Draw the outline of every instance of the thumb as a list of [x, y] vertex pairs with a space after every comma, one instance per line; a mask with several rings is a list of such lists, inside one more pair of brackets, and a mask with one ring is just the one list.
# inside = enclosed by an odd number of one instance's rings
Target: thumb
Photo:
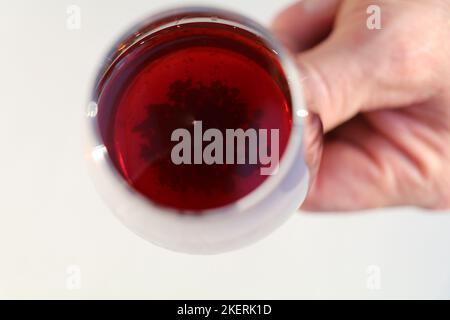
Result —
[[[366, 6], [362, 5], [355, 6], [355, 2], [344, 2], [337, 13], [335, 26], [329, 37], [313, 48], [307, 51], [298, 53], [296, 58], [301, 74], [304, 93], [307, 105], [310, 111], [318, 114], [322, 120], [325, 132], [329, 131], [350, 119], [360, 112], [405, 106], [427, 99], [433, 93], [426, 89], [432, 87], [433, 78], [433, 70], [426, 62], [430, 60], [426, 58], [426, 50], [416, 50], [424, 46], [423, 37], [417, 36], [413, 38], [406, 35], [395, 21], [391, 21], [387, 18], [382, 30], [370, 30], [367, 26], [367, 19]], [[389, 11], [390, 7], [384, 7], [385, 12]]]
[[355, 116], [362, 108], [366, 108], [366, 104], [370, 101], [374, 85], [371, 80], [365, 73], [365, 59], [359, 56], [346, 44], [329, 39], [313, 49], [298, 55], [297, 62], [301, 75], [304, 97], [305, 95], [306, 105], [311, 112], [318, 114], [322, 122], [324, 131], [327, 132]]

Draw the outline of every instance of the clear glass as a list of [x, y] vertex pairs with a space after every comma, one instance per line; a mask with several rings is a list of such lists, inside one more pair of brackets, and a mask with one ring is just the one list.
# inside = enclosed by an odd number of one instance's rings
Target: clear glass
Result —
[[[90, 171], [98, 191], [119, 220], [131, 230], [143, 238], [162, 247], [177, 251], [198, 254], [212, 254], [237, 249], [264, 237], [280, 225], [299, 208], [306, 196], [309, 185], [318, 163], [321, 137], [320, 121], [308, 114], [304, 103], [298, 71], [290, 57], [264, 27], [244, 16], [220, 9], [207, 7], [191, 7], [171, 10], [149, 18], [129, 30], [113, 47], [105, 59], [96, 79], [93, 93], [86, 112], [85, 130], [86, 156]], [[176, 210], [156, 204], [133, 189], [118, 172], [112, 163], [109, 154], [101, 135], [98, 123], [99, 108], [98, 99], [103, 83], [108, 76], [109, 69], [120, 57], [127, 54], [127, 49], [134, 45], [138, 45], [142, 40], [156, 32], [175, 26], [182, 28], [188, 23], [204, 22], [224, 24], [250, 32], [263, 42], [265, 46], [276, 54], [289, 87], [292, 112], [292, 125], [287, 146], [280, 161], [277, 174], [271, 175], [258, 187], [252, 192], [233, 203], [222, 207], [206, 210], [199, 214], [181, 214]]]

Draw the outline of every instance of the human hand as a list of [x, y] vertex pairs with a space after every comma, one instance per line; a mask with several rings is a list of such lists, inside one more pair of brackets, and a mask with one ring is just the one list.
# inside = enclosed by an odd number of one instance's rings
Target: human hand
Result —
[[[295, 4], [280, 14], [273, 23], [273, 30], [294, 56], [303, 78], [303, 89], [309, 110], [319, 115], [325, 131], [323, 151], [317, 175], [304, 205], [305, 209], [314, 211], [353, 210], [400, 205], [412, 205], [429, 208], [450, 208], [450, 0], [307, 0]], [[381, 29], [370, 30], [367, 25], [368, 14], [367, 9], [373, 3], [381, 9]]]

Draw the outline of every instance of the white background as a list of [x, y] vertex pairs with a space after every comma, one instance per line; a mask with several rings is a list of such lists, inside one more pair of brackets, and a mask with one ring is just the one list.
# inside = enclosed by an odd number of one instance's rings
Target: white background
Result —
[[[0, 0], [0, 298], [256, 298], [450, 298], [450, 214], [430, 212], [407, 208], [348, 214], [298, 214], [269, 237], [252, 246], [235, 252], [214, 256], [193, 256], [166, 251], [144, 241], [122, 226], [109, 211], [97, 194], [86, 171], [81, 148], [81, 121], [93, 75], [105, 51], [122, 31], [144, 16], [173, 4], [187, 4], [183, 1], [129, 0], [125, 1], [59, 0], [24, 1]], [[267, 25], [275, 13], [291, 1], [227, 0], [225, 6], [249, 15]], [[66, 7], [71, 4], [79, 5], [82, 11], [81, 30], [70, 31], [66, 27]], [[67, 288], [68, 268], [73, 264], [81, 269], [81, 288], [72, 291]], [[372, 279], [367, 268], [372, 265], [379, 266], [381, 286], [378, 291], [366, 283]]]

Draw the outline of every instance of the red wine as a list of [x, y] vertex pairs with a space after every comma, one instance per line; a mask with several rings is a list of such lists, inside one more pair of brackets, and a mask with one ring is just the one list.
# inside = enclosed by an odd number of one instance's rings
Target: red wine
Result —
[[172, 26], [148, 35], [122, 51], [105, 73], [98, 86], [98, 124], [101, 136], [114, 166], [130, 186], [156, 204], [182, 211], [199, 211], [229, 205], [254, 191], [268, 177], [260, 174], [261, 164], [174, 164], [171, 158], [171, 151], [177, 143], [170, 138], [175, 129], [183, 128], [193, 134], [195, 122], [202, 121], [203, 132], [210, 128], [214, 128], [225, 134], [226, 129], [279, 129], [279, 153], [281, 157], [286, 148], [292, 125], [292, 116], [288, 86], [275, 52], [271, 51], [260, 38], [250, 32], [225, 24], [210, 22], [197, 22]]

